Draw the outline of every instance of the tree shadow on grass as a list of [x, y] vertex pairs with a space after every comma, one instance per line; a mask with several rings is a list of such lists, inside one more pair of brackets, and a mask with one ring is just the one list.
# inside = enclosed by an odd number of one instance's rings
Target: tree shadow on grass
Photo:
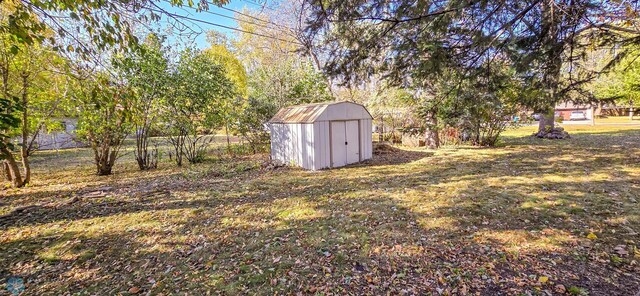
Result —
[[[481, 149], [473, 154], [455, 154], [388, 166], [355, 166], [319, 172], [292, 170], [272, 171], [252, 179], [237, 179], [229, 184], [207, 183], [206, 177], [184, 183], [184, 188], [171, 188], [171, 194], [142, 199], [124, 196], [121, 200], [95, 199], [66, 208], [49, 209], [13, 223], [11, 239], [0, 242], [4, 266], [19, 270], [23, 260], [37, 267], [44, 259], [33, 259], [33, 255], [50, 249], [66, 251], [60, 247], [69, 241], [80, 250], [55, 264], [34, 272], [34, 293], [56, 294], [69, 282], [72, 293], [87, 290], [100, 294], [110, 294], [137, 286], [146, 291], [173, 293], [178, 290], [197, 294], [212, 290], [227, 294], [256, 293], [280, 293], [395, 294], [459, 293], [506, 294], [553, 292], [556, 284], [583, 288], [592, 294], [633, 295], [640, 284], [639, 272], [624, 255], [621, 262], [613, 262], [607, 253], [630, 237], [626, 227], [637, 230], [640, 225], [637, 204], [630, 199], [637, 197], [638, 181], [628, 168], [639, 143], [626, 147], [598, 147], [597, 143], [578, 141], [569, 153], [563, 145], [516, 145], [498, 151]], [[19, 238], [19, 228], [64, 220], [65, 228]], [[59, 276], [61, 270], [85, 264], [79, 259], [86, 249], [102, 256], [86, 260], [87, 268], [79, 271], [87, 277]], [[593, 242], [585, 238], [591, 230], [599, 235]], [[540, 276], [547, 276], [550, 283], [540, 283]], [[110, 229], [98, 230], [114, 222]], [[76, 230], [88, 227], [87, 233]]]
[[373, 152], [373, 158], [364, 162], [363, 165], [371, 166], [394, 165], [398, 165], [413, 162], [427, 157], [431, 157], [436, 153], [425, 151], [407, 150], [396, 147], [395, 146], [378, 144], [380, 145], [374, 145]]

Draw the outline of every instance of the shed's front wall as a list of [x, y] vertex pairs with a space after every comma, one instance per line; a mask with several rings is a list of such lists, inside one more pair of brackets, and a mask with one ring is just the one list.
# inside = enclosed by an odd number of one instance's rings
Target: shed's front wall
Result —
[[289, 123], [281, 124], [270, 124], [271, 138], [271, 151], [272, 159], [280, 161], [285, 164], [300, 166], [307, 169], [316, 169], [314, 166], [314, 124]]
[[[329, 121], [323, 121], [314, 123], [313, 133], [316, 138], [314, 141], [314, 164], [312, 169], [317, 170], [331, 167], [331, 147]], [[359, 119], [360, 123], [359, 136], [359, 141], [361, 158], [360, 160], [372, 159], [372, 119]]]

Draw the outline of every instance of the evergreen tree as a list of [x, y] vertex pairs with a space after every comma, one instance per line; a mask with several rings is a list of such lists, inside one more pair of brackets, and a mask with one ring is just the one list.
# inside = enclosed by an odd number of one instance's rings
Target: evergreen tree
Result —
[[[613, 2], [562, 0], [501, 0], [487, 1], [437, 0], [416, 2], [407, 0], [380, 1], [342, 0], [327, 1], [307, 0], [312, 9], [305, 33], [312, 39], [320, 34], [325, 41], [324, 46], [330, 49], [326, 71], [331, 75], [346, 80], [364, 80], [375, 73], [384, 73], [389, 82], [413, 90], [417, 97], [423, 98], [427, 126], [435, 126], [433, 118], [441, 101], [449, 94], [460, 88], [464, 81], [476, 76], [487, 67], [481, 66], [506, 59], [510, 60], [517, 71], [515, 75], [533, 89], [538, 90], [537, 95], [523, 97], [520, 103], [545, 115], [539, 126], [538, 136], [544, 136], [553, 129], [555, 103], [573, 97], [572, 92], [591, 100], [582, 88], [602, 70], [584, 71], [584, 53], [587, 48], [638, 41], [640, 33], [633, 25], [639, 10], [637, 1], [627, 0]], [[449, 86], [442, 88], [444, 73], [455, 72], [455, 81], [443, 81]]]

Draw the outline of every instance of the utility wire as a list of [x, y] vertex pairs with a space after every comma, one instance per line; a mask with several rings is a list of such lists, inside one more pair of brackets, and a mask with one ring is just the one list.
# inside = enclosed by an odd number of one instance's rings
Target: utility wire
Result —
[[[241, 22], [258, 26], [269, 29], [274, 29], [274, 28], [264, 24], [249, 21], [240, 19], [227, 15], [210, 11], [208, 10], [200, 9], [188, 6], [179, 6], [182, 8], [187, 8], [194, 10], [196, 11], [194, 12], [200, 13], [200, 12], [209, 14], [233, 20], [237, 22]], [[290, 29], [289, 28], [285, 26], [280, 26], [288, 29]], [[188, 13], [186, 9], [182, 9], [184, 10]], [[170, 3], [169, 1], [165, 1], [165, 2]], [[191, 15], [191, 13], [188, 14]]]
[[[185, 6], [185, 8], [189, 8], [195, 10], [197, 13], [202, 12], [214, 15], [233, 20], [237, 22], [240, 22], [249, 24], [261, 27], [267, 29], [276, 29], [283, 28], [288, 30], [292, 29], [286, 26], [268, 22], [264, 20], [261, 21], [271, 24], [276, 27], [271, 27], [265, 24], [258, 23], [241, 19], [231, 16], [216, 12], [214, 12], [209, 10], [194, 8], [196, 7]], [[169, 3], [168, 0], [167, 3]]]
[[173, 13], [166, 11], [162, 9], [153, 9], [151, 8], [149, 9], [158, 13], [166, 15], [176, 19], [183, 19], [188, 20], [192, 22], [197, 22], [209, 25], [223, 28], [231, 30], [249, 34], [271, 39], [302, 46], [300, 43], [272, 36], [262, 34], [248, 31], [228, 26], [215, 23], [208, 21], [198, 19], [183, 15]]
[[253, 5], [258, 6], [264, 9], [268, 9], [269, 10], [274, 11], [276, 10], [272, 8], [267, 6], [265, 0], [265, 4], [256, 3], [256, 2], [248, 0], [242, 0], [242, 1]]
[[[293, 30], [293, 29], [285, 25], [274, 23], [274, 22], [262, 19], [249, 14], [245, 13], [232, 9], [223, 6], [219, 6], [215, 4], [211, 3], [210, 6], [215, 6], [221, 9], [229, 11], [261, 22], [272, 25], [278, 28], [284, 28], [289, 30]], [[213, 12], [207, 9], [199, 9], [194, 7], [188, 6], [177, 6], [177, 7], [194, 9], [197, 12], [203, 12], [219, 16], [237, 21], [255, 25], [270, 29], [274, 29], [267, 26], [267, 25], [240, 19], [219, 13]], [[261, 5], [254, 2], [255, 5]], [[165, 0], [165, 2], [170, 3], [170, 2]]]
[[240, 15], [248, 17], [255, 20], [267, 23], [272, 25], [279, 26], [281, 25], [279, 25], [270, 21], [261, 19], [257, 17], [232, 9], [222, 6], [217, 6], [221, 9], [233, 12]]

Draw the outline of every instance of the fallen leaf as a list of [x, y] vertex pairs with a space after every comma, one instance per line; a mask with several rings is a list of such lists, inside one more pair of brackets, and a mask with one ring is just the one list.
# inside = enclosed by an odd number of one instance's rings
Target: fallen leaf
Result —
[[539, 277], [538, 281], [541, 283], [543, 283], [543, 284], [548, 282], [549, 278], [545, 276], [540, 276], [542, 277]]
[[616, 253], [622, 256], [625, 256], [629, 254], [627, 250], [625, 245], [619, 245], [615, 247], [614, 250]]
[[597, 237], [594, 233], [590, 232], [586, 237], [589, 239], [593, 240], [597, 239]]
[[142, 290], [139, 287], [136, 286], [132, 287], [127, 291], [132, 294], [136, 294], [140, 292]]

